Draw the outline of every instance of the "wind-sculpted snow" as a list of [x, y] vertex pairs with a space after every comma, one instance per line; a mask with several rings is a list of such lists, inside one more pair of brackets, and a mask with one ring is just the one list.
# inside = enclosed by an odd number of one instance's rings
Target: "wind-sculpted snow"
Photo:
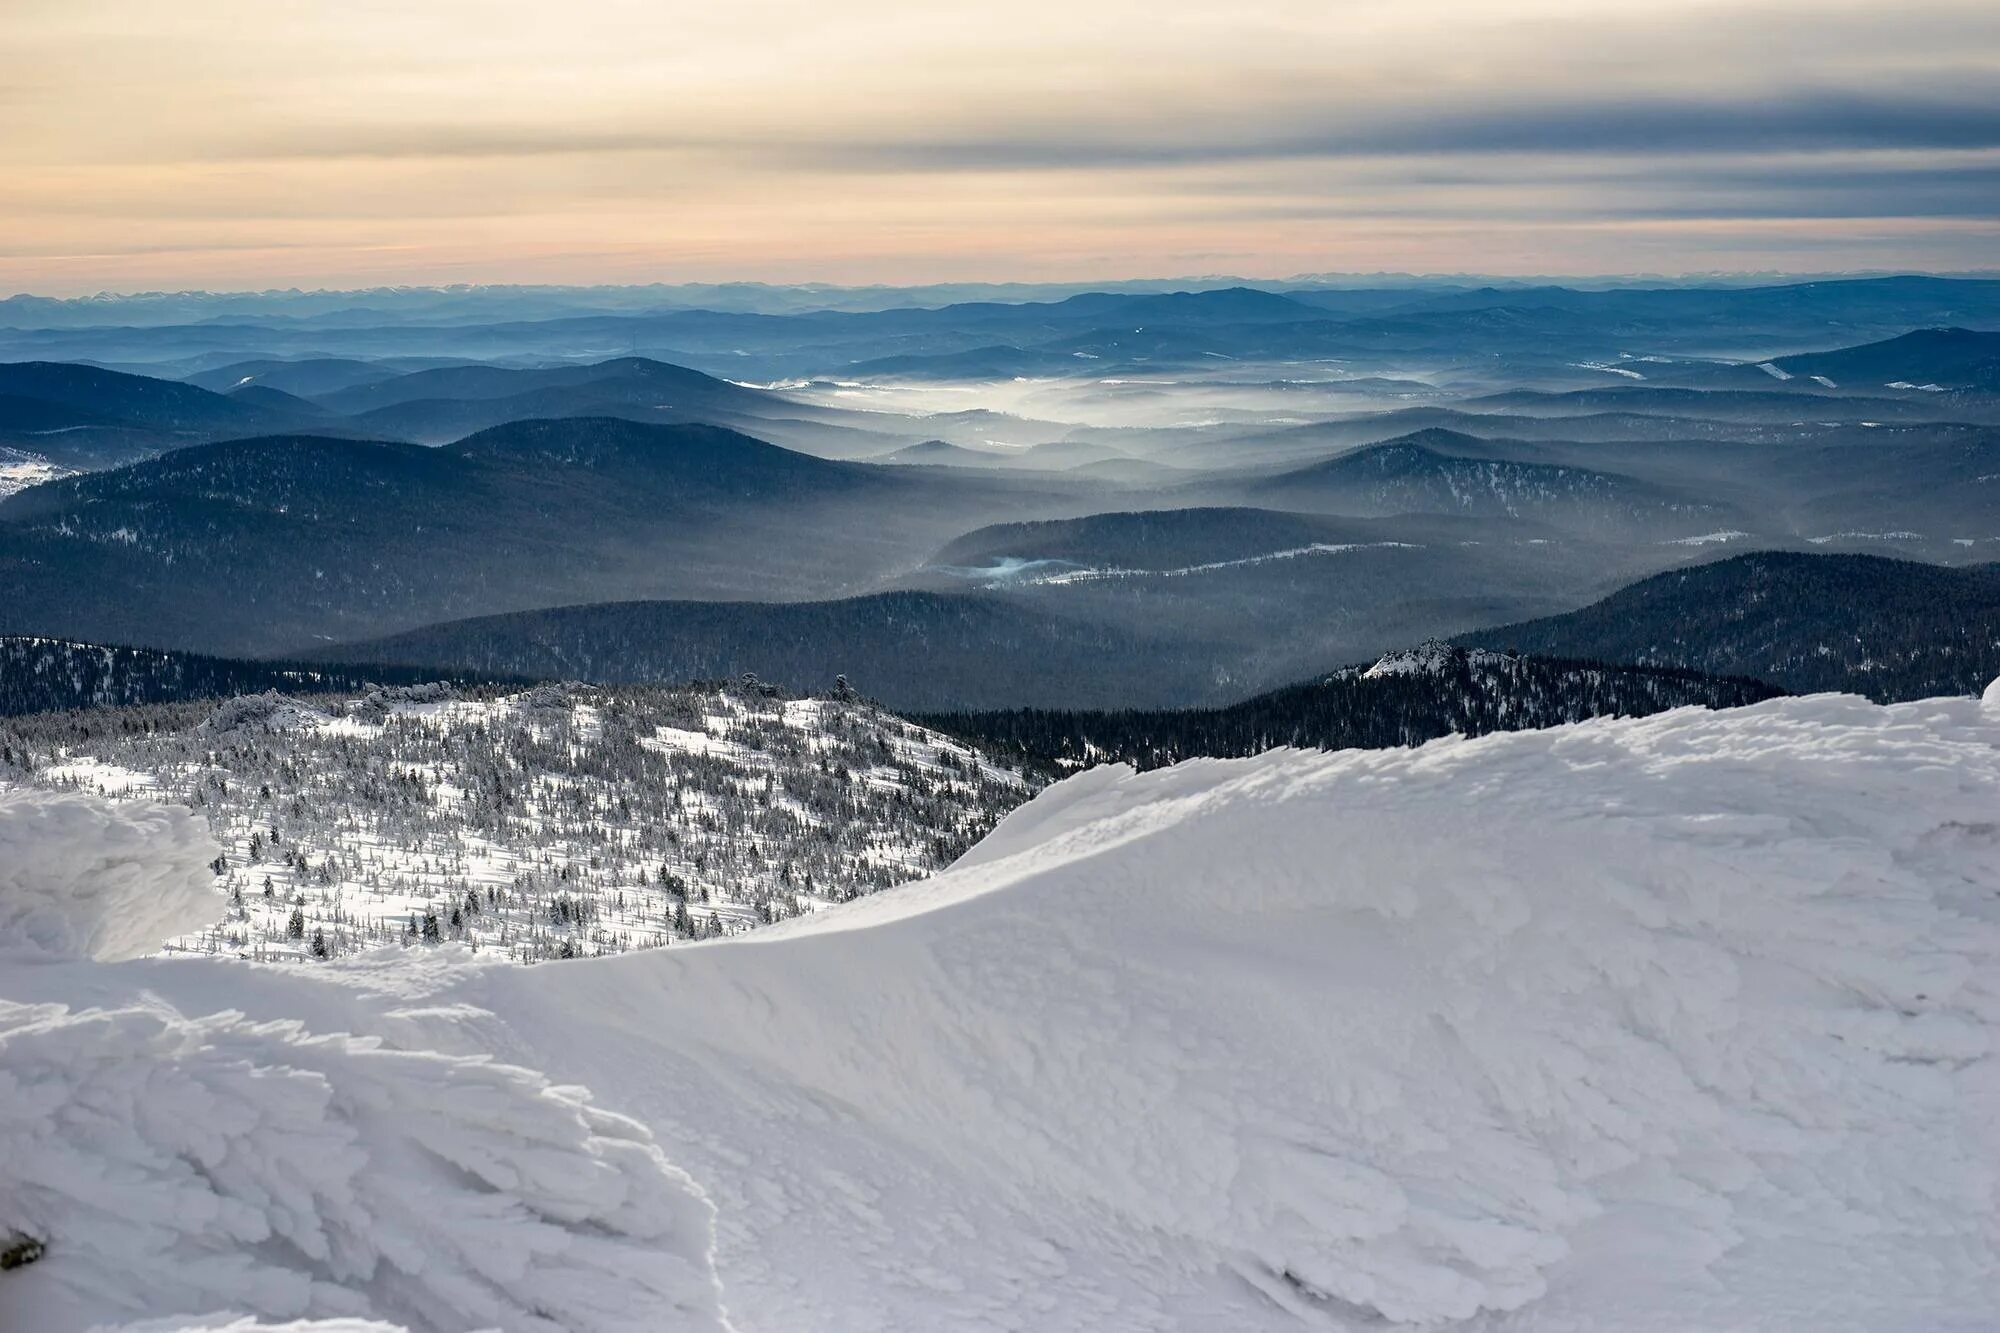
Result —
[[[1483, 1330], [1986, 1329], [2000, 1304], [2000, 1078], [1991, 1049], [2000, 997], [2000, 716], [1968, 699], [1879, 708], [1849, 697], [1819, 697], [1379, 751], [1189, 763], [1143, 777], [1102, 769], [1061, 784], [1010, 818], [960, 865], [935, 879], [732, 943], [579, 968], [484, 974], [480, 1003], [611, 1102], [689, 1137], [682, 1161], [718, 1198], [722, 1277], [741, 1328], [1350, 1328], [1466, 1321]], [[590, 1048], [557, 1057], [561, 1036], [594, 1017], [671, 1005], [700, 1013], [685, 1027], [600, 1019]]]
[[293, 1021], [252, 1022], [228, 1011], [195, 1019], [155, 1003], [94, 1010], [0, 1001], [0, 1228], [45, 1240], [47, 1256], [0, 1286], [0, 1327], [56, 1333], [114, 1315], [225, 1309], [275, 1317], [385, 1316], [427, 1329], [498, 1328], [566, 1333], [721, 1328], [710, 1258], [710, 1208], [698, 1188], [667, 1163], [644, 1128], [528, 1071], [483, 1059], [384, 1049], [376, 1038], [310, 1035]]
[[224, 904], [209, 864], [219, 853], [204, 821], [188, 811], [146, 801], [116, 805], [80, 795], [0, 787], [0, 958], [23, 953], [108, 960], [141, 956], [157, 949], [163, 939], [208, 924]]
[[139, 1323], [121, 1323], [117, 1325], [101, 1325], [91, 1333], [407, 1333], [400, 1326], [374, 1319], [289, 1319], [284, 1323], [265, 1323], [259, 1319], [239, 1319], [234, 1315], [209, 1315], [205, 1317], [181, 1317], [177, 1315], [168, 1319], [145, 1319]]
[[[534, 1105], [570, 1098], [531, 1075], [448, 1059], [497, 1053], [637, 1119], [714, 1204], [720, 1296], [736, 1330], [1365, 1330], [1451, 1326], [1484, 1333], [1681, 1333], [1712, 1330], [1974, 1333], [2000, 1301], [2000, 689], [1992, 697], [1884, 706], [1828, 695], [1378, 750], [1190, 762], [1145, 775], [1100, 768], [1050, 788], [934, 878], [728, 940], [547, 968], [513, 969], [438, 950], [396, 970], [250, 968], [196, 960], [24, 968], [4, 981], [46, 1005], [56, 991], [150, 997], [95, 1016], [28, 1010], [0, 1068], [60, 1107], [67, 1090], [158, 1077], [180, 1107], [186, 1078], [234, 1107], [236, 1060], [280, 1069], [270, 1095], [300, 1096], [314, 1114], [274, 1117], [249, 1142], [303, 1125], [346, 1146], [275, 1154], [269, 1216], [312, 1212], [277, 1163], [469, 1161], [475, 1183], [544, 1158], [522, 1141], [466, 1147], [427, 1118], [455, 1077], [502, 1081]], [[0, 1163], [70, 1163], [36, 1206], [87, 1224], [91, 1268], [155, 1280], [154, 1209], [213, 1244], [211, 1262], [269, 1263], [270, 1245], [225, 1244], [236, 1214], [171, 1204], [228, 1176], [125, 1174], [127, 1160], [239, 1150], [223, 1114], [82, 1118], [67, 1133], [26, 1117], [33, 1151], [0, 1150]], [[376, 1205], [330, 1196], [332, 1211], [384, 1209], [373, 1304], [268, 1313], [367, 1314], [426, 1329], [535, 1325], [417, 1301], [454, 1292], [392, 1265], [413, 1251], [476, 1271], [479, 1296], [499, 1287], [473, 1224], [446, 1202], [399, 1214], [388, 1186]], [[269, 1019], [337, 1013], [352, 1029], [442, 1056], [314, 1043]], [[0, 1284], [48, 1288], [75, 1229], [52, 1226], [49, 1258]], [[226, 989], [249, 1017], [169, 1021]], [[590, 1137], [563, 1121], [561, 1161], [590, 1160]], [[637, 1131], [588, 1130], [636, 1156]], [[190, 1262], [156, 1280], [184, 1284], [206, 1270]], [[226, 1308], [169, 1286], [184, 1310]]]

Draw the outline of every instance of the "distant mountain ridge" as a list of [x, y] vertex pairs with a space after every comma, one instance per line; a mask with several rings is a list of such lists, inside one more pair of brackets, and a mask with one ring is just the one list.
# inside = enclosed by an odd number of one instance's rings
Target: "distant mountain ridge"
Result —
[[1157, 711], [1019, 710], [920, 714], [928, 725], [1046, 772], [1060, 772], [1103, 762], [1128, 762], [1144, 770], [1199, 757], [1242, 758], [1281, 746], [1321, 749], [1404, 747], [1443, 736], [1541, 728], [1603, 716], [1641, 716], [1681, 706], [1736, 707], [1772, 697], [1783, 692], [1758, 680], [1716, 677], [1686, 670], [1514, 655], [1433, 642], [1220, 708]]
[[1247, 490], [1255, 501], [1283, 508], [1375, 516], [1403, 513], [1458, 514], [1473, 517], [1527, 519], [1557, 527], [1590, 531], [1680, 535], [1733, 517], [1725, 506], [1625, 476], [1587, 468], [1494, 456], [1506, 446], [1437, 427], [1370, 445], [1252, 483]]
[[1457, 639], [1533, 653], [1584, 656], [1758, 677], [1797, 692], [1848, 691], [1883, 701], [1978, 693], [2000, 673], [2000, 564], [1951, 568], [1871, 556], [1760, 552], [1653, 576], [1575, 612], [1464, 635]]
[[0, 632], [148, 644], [232, 655], [288, 652], [323, 639], [357, 638], [465, 615], [648, 594], [704, 597], [834, 595], [867, 586], [962, 529], [1012, 513], [1022, 484], [975, 472], [884, 468], [801, 455], [719, 427], [574, 418], [511, 423], [441, 448], [296, 435], [195, 446], [130, 466], [35, 486], [0, 503]]
[[1778, 358], [1773, 364], [1791, 375], [1822, 378], [1839, 386], [2000, 392], [2000, 331], [1984, 332], [1961, 328], [1920, 329], [1888, 340], [1831, 351]]
[[350, 668], [333, 663], [295, 663], [218, 658], [202, 655], [32, 637], [0, 636], [0, 716], [139, 706], [262, 693], [272, 690], [300, 693], [362, 690], [372, 685], [405, 685], [443, 679], [459, 685], [487, 678], [460, 671], [410, 670], [381, 666]]
[[826, 689], [842, 674], [862, 693], [896, 709], [931, 708], [1038, 697], [1068, 697], [1110, 703], [1129, 687], [1106, 663], [1144, 660], [1155, 688], [1198, 693], [1212, 671], [1216, 652], [1199, 641], [1151, 639], [1130, 629], [1064, 618], [977, 593], [898, 591], [820, 602], [714, 602], [646, 601], [569, 606], [447, 622], [380, 639], [331, 645], [320, 652], [328, 659], [439, 668], [448, 663], [497, 674], [640, 684], [735, 677], [746, 672], [799, 693]]

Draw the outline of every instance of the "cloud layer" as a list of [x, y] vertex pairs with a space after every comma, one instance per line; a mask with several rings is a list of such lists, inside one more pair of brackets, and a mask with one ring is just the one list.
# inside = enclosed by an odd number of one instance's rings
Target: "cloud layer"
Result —
[[16, 0], [0, 39], [0, 112], [31, 132], [0, 137], [0, 287], [58, 292], [107, 287], [461, 280], [1058, 278], [1137, 272], [1428, 269], [1555, 272], [1835, 266], [1961, 268], [1989, 264], [2000, 233], [2000, 9], [1948, 0], [1882, 6], [1698, 0], [1641, 13], [1599, 0], [1534, 0], [1521, 4], [1259, 0], [1233, 9], [1041, 0], [980, 13], [878, 0], [841, 7], [755, 0], [713, 14], [634, 0], [448, 0], [277, 8], [225, 0], [152, 7], [135, 0]]

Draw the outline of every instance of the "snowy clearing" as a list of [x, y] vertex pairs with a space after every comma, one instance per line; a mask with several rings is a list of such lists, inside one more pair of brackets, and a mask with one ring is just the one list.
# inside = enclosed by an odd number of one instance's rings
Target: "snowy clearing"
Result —
[[548, 687], [483, 700], [427, 685], [308, 705], [272, 693], [226, 700], [196, 725], [188, 709], [107, 709], [79, 720], [24, 718], [0, 723], [0, 747], [38, 788], [173, 802], [202, 814], [218, 841], [210, 917], [169, 942], [170, 950], [274, 961], [314, 960], [392, 944], [414, 947], [457, 940], [522, 961], [604, 954], [731, 932], [901, 882], [942, 867], [1031, 793], [1024, 779], [952, 740], [860, 703], [770, 699], [746, 689]]

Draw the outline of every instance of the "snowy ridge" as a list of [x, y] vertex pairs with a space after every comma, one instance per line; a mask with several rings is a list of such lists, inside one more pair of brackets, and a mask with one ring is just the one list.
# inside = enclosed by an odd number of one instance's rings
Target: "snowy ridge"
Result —
[[[282, 1055], [287, 1068], [338, 1060], [422, 1082], [485, 1052], [543, 1073], [504, 1075], [536, 1105], [573, 1083], [643, 1125], [714, 1206], [720, 1296], [737, 1330], [1272, 1330], [1458, 1326], [1484, 1333], [1683, 1333], [1690, 1329], [1974, 1333], [2000, 1303], [2000, 828], [2000, 692], [1882, 708], [1841, 695], [1377, 750], [1190, 762], [1142, 776], [1100, 768], [1050, 788], [943, 875], [727, 941], [550, 968], [496, 967], [442, 951], [389, 971], [247, 969], [201, 959], [18, 968], [3, 983], [30, 1005], [85, 991], [113, 1015], [141, 992], [193, 1014], [224, 984], [247, 1017], [216, 1022], [222, 1039], [270, 1048], [262, 1022], [304, 1014], [419, 1051], [406, 1075], [387, 1050]], [[151, 1184], [94, 1186], [88, 1160], [120, 1145], [87, 1138], [49, 1208], [149, 1204]], [[139, 1032], [103, 1077], [181, 1079], [209, 1058]], [[370, 1161], [398, 1161], [416, 1132], [405, 1118], [335, 1101], [323, 1119], [362, 1122]], [[73, 1247], [55, 1230], [48, 1259], [0, 1282], [0, 1327], [31, 1293], [66, 1312], [50, 1266]], [[359, 1308], [319, 1311], [461, 1330], [480, 1321], [358, 1288]], [[62, 1072], [108, 1041], [70, 1041], [29, 1053]], [[418, 1243], [459, 1254], [455, 1222], [423, 1218]], [[117, 1233], [87, 1265], [115, 1265], [138, 1240]], [[233, 1309], [291, 1318], [246, 1285]], [[182, 1211], [193, 1246], [225, 1224]], [[69, 1333], [99, 1313], [84, 1310], [34, 1326]], [[70, 1071], [35, 1079], [59, 1105]], [[140, 1125], [145, 1150], [180, 1127]], [[23, 1058], [0, 1046], [0, 1077]], [[1, 1171], [36, 1159], [6, 1150]]]
[[1437, 640], [1429, 640], [1412, 648], [1386, 654], [1360, 673], [1363, 679], [1377, 679], [1394, 676], [1439, 675], [1451, 670], [1481, 670], [1502, 666], [1515, 660], [1507, 654], [1479, 648], [1463, 648]]

